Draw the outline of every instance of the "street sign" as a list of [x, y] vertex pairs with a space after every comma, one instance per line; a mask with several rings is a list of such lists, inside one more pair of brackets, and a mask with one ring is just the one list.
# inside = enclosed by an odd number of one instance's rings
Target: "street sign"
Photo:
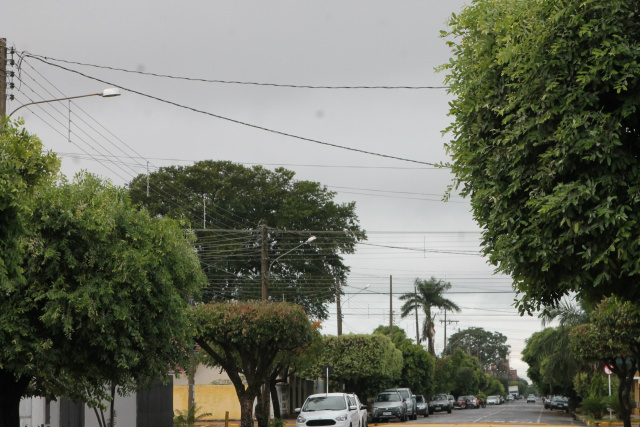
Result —
[[609, 365], [605, 365], [604, 368], [604, 373], [607, 375], [611, 375], [612, 373], [612, 369]]

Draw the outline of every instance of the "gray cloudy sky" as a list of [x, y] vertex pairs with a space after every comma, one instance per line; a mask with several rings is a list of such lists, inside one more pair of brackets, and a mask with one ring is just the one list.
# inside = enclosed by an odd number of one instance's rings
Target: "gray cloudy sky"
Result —
[[[205, 159], [223, 159], [245, 164], [283, 165], [296, 172], [298, 179], [319, 181], [338, 193], [337, 201], [355, 201], [362, 227], [368, 231], [369, 241], [346, 259], [352, 270], [343, 298], [344, 332], [367, 333], [389, 318], [389, 276], [393, 276], [393, 294], [413, 291], [413, 279], [434, 277], [452, 282], [450, 298], [464, 309], [458, 314], [448, 314], [448, 333], [474, 326], [505, 334], [512, 349], [511, 364], [524, 378], [527, 366], [519, 360], [525, 339], [542, 327], [538, 318], [520, 318], [512, 305], [514, 297], [508, 278], [492, 276], [492, 269], [477, 253], [480, 234], [466, 200], [454, 195], [446, 204], [440, 200], [452, 178], [448, 170], [345, 150], [269, 132], [160, 102], [128, 91], [114, 99], [86, 98], [71, 105], [71, 142], [67, 102], [20, 110], [30, 131], [39, 135], [46, 146], [63, 156], [63, 172], [69, 176], [82, 169], [97, 173], [121, 185], [146, 169], [173, 164], [186, 164]], [[449, 16], [463, 8], [463, 0], [371, 1], [220, 1], [114, 0], [107, 2], [80, 0], [20, 0], [6, 3], [0, 25], [10, 47], [45, 57], [137, 71], [200, 79], [319, 86], [442, 86], [444, 76], [433, 69], [448, 60], [449, 50], [439, 35]], [[229, 119], [327, 143], [427, 163], [447, 162], [442, 131], [448, 126], [448, 96], [443, 89], [312, 89], [199, 82], [140, 75], [50, 60], [54, 64], [158, 98]], [[28, 57], [23, 62], [9, 112], [26, 102], [99, 92], [109, 85]], [[415, 318], [399, 319], [399, 300], [394, 300], [395, 322], [415, 337]], [[336, 334], [335, 305], [322, 332]], [[437, 351], [442, 351], [444, 330], [439, 322], [436, 332]]]

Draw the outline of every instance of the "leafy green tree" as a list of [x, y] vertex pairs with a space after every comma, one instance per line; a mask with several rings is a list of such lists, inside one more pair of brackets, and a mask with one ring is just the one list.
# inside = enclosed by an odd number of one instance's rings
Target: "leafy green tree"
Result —
[[[147, 208], [154, 215], [188, 219], [193, 227], [201, 227], [203, 223], [203, 212], [206, 207], [209, 230], [198, 230], [198, 252], [209, 281], [209, 286], [204, 296], [206, 301], [246, 300], [260, 299], [262, 275], [262, 226], [268, 230], [265, 245], [268, 249], [269, 265], [268, 274], [270, 294], [302, 305], [313, 318], [324, 319], [328, 316], [327, 303], [336, 300], [336, 280], [345, 283], [348, 267], [344, 264], [341, 253], [353, 253], [356, 242], [365, 239], [365, 234], [359, 227], [354, 202], [339, 204], [333, 201], [335, 194], [319, 183], [294, 180], [294, 172], [281, 168], [270, 171], [260, 166], [248, 167], [229, 162], [207, 160], [186, 167], [174, 166], [161, 168], [148, 176], [150, 188], [154, 193], [147, 198], [147, 175], [140, 175], [129, 183], [132, 199]], [[318, 235], [317, 245], [301, 245], [312, 232]]]
[[436, 279], [432, 277], [428, 281], [416, 278], [414, 283], [416, 292], [404, 294], [399, 297], [404, 302], [401, 313], [402, 318], [412, 315], [418, 310], [423, 311], [425, 318], [423, 322], [422, 332], [422, 336], [427, 338], [428, 344], [428, 350], [431, 355], [435, 356], [435, 349], [433, 341], [435, 332], [435, 315], [437, 314], [432, 312], [432, 308], [436, 308], [454, 312], [460, 311], [459, 307], [452, 301], [444, 297], [444, 293], [451, 288], [451, 283]]
[[40, 187], [34, 194], [27, 234], [20, 239], [23, 280], [14, 282], [2, 294], [0, 340], [2, 347], [0, 370], [0, 426], [19, 425], [19, 399], [27, 395], [64, 396], [83, 401], [94, 407], [101, 406], [104, 399], [110, 399], [116, 386], [124, 393], [166, 377], [167, 370], [181, 362], [190, 336], [190, 325], [186, 310], [188, 296], [196, 294], [205, 281], [190, 238], [175, 220], [153, 218], [130, 203], [126, 192], [88, 175], [82, 175], [72, 184], [62, 181]]
[[[234, 386], [241, 406], [241, 427], [253, 427], [253, 402], [260, 394], [260, 387], [266, 383], [279, 357], [287, 353], [300, 353], [303, 347], [313, 340], [313, 327], [302, 307], [296, 304], [260, 301], [258, 302], [233, 302], [201, 304], [191, 308], [194, 323], [196, 327], [196, 341], [210, 358], [209, 364], [223, 368]], [[255, 412], [259, 427], [268, 427], [267, 409], [259, 404]]]
[[542, 331], [534, 333], [526, 342], [525, 348], [522, 352], [522, 360], [529, 365], [527, 373], [538, 392], [547, 395], [563, 395], [573, 398], [577, 397], [572, 382], [574, 377], [579, 371], [580, 365], [569, 345], [569, 339], [570, 327], [558, 327], [556, 328], [546, 328]]
[[47, 336], [34, 334], [34, 330], [29, 320], [29, 314], [34, 302], [23, 291], [28, 288], [23, 275], [22, 267], [24, 253], [21, 241], [30, 230], [29, 223], [32, 214], [35, 194], [42, 187], [46, 187], [58, 170], [59, 162], [53, 153], [43, 153], [43, 145], [37, 137], [28, 133], [21, 125], [19, 121], [12, 122], [0, 117], [0, 335], [0, 426], [16, 426], [20, 424], [19, 411], [19, 401], [27, 392], [27, 388], [38, 371], [38, 362], [46, 355], [49, 342]]
[[[431, 396], [434, 392], [434, 384], [435, 366], [436, 358], [430, 354], [420, 345], [414, 344], [412, 340], [406, 337], [406, 332], [400, 328], [394, 328], [393, 337], [394, 345], [402, 352], [403, 360], [403, 365], [402, 372], [399, 379], [395, 383], [396, 386], [409, 387], [414, 394], [421, 394], [425, 396]], [[381, 325], [375, 329], [373, 333], [389, 336], [389, 327]]]
[[346, 390], [357, 394], [362, 397], [375, 395], [380, 390], [391, 386], [400, 378], [403, 366], [403, 359], [402, 352], [396, 348], [389, 338], [381, 334], [362, 335], [358, 334], [351, 334], [338, 336], [325, 336], [322, 352], [317, 364], [307, 374], [313, 377], [324, 377], [323, 367], [330, 365], [333, 369], [332, 379], [337, 388], [341, 389], [340, 385], [344, 383]]
[[512, 277], [514, 286], [519, 292], [519, 308], [521, 312], [554, 305], [571, 291], [592, 303], [612, 294], [633, 301], [640, 301], [640, 288], [636, 279], [640, 270], [640, 247], [637, 236], [637, 225], [640, 221], [639, 116], [636, 111], [640, 105], [640, 27], [636, 23], [637, 2], [628, 0], [592, 1], [572, 0], [474, 1], [450, 21], [449, 44], [453, 51], [453, 58], [443, 66], [453, 99], [450, 111], [455, 120], [448, 129], [452, 138], [447, 148], [452, 157], [452, 170], [463, 195], [470, 196], [474, 217], [483, 230], [483, 251], [499, 271]]
[[634, 376], [640, 366], [640, 307], [635, 304], [612, 297], [603, 301], [592, 314], [592, 323], [578, 326], [571, 332], [571, 347], [574, 353], [584, 362], [598, 362], [609, 365], [619, 380], [618, 399], [622, 419], [625, 427], [631, 427], [631, 390], [634, 380]]
[[510, 350], [510, 346], [506, 344], [507, 337], [498, 332], [491, 332], [478, 327], [472, 327], [455, 333], [449, 337], [446, 353], [451, 354], [457, 349], [462, 349], [471, 355], [476, 356], [485, 370], [489, 370], [493, 366], [500, 368], [508, 358]]
[[[185, 362], [184, 349], [190, 347], [191, 327], [187, 311], [188, 299], [197, 294], [205, 283], [205, 278], [193, 249], [193, 236], [183, 232], [183, 225], [169, 218], [155, 218], [133, 206], [125, 191], [86, 173], [70, 184], [63, 180], [39, 191], [30, 225], [32, 233], [25, 241], [27, 258], [23, 265], [26, 284], [15, 295], [31, 302], [22, 314], [32, 328], [32, 335], [46, 344], [46, 351], [37, 362], [49, 374], [47, 390], [99, 407], [103, 398], [111, 399], [110, 425], [114, 425], [113, 397], [117, 385], [121, 394], [145, 387], [165, 377], [167, 370]], [[105, 395], [105, 390], [111, 390], [111, 395]]]
[[0, 271], [0, 282], [3, 294], [10, 289], [4, 289], [21, 279], [21, 257], [22, 253], [19, 246], [19, 238], [26, 233], [25, 224], [28, 220], [31, 213], [31, 205], [35, 191], [40, 187], [47, 184], [57, 172], [60, 163], [53, 152], [43, 153], [43, 145], [37, 137], [28, 133], [21, 125], [20, 121], [11, 122], [4, 118], [0, 117]]

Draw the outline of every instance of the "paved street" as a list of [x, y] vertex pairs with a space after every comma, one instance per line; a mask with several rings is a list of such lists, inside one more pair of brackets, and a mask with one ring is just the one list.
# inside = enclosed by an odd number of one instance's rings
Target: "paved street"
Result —
[[[520, 400], [513, 402], [500, 405], [489, 405], [485, 408], [473, 409], [454, 410], [451, 414], [445, 412], [439, 413], [435, 413], [426, 418], [420, 417], [416, 420], [398, 424], [477, 424], [505, 423], [512, 424], [533, 424], [566, 425], [584, 426], [584, 423], [573, 419], [572, 415], [557, 411], [552, 411], [544, 409], [541, 399], [536, 403], [528, 403], [524, 400]], [[380, 423], [377, 425], [384, 425], [389, 423]]]

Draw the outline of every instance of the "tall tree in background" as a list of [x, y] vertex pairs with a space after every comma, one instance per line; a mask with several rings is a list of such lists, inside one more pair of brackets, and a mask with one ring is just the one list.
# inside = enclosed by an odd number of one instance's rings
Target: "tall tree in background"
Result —
[[[328, 315], [326, 303], [334, 301], [337, 293], [336, 282], [343, 283], [348, 270], [340, 254], [353, 252], [356, 243], [365, 238], [365, 233], [359, 228], [354, 202], [339, 204], [333, 201], [335, 194], [319, 183], [294, 180], [294, 172], [281, 168], [271, 171], [259, 166], [248, 167], [229, 162], [208, 160], [186, 167], [178, 166], [164, 167], [148, 176], [151, 195], [147, 198], [147, 176], [141, 174], [129, 183], [132, 200], [146, 207], [154, 215], [188, 219], [198, 235], [198, 253], [209, 281], [205, 299], [219, 301], [261, 299], [262, 241], [261, 227], [266, 225], [268, 233], [266, 241], [269, 263], [268, 273], [270, 293], [273, 299], [290, 301], [302, 305], [311, 317], [324, 320]], [[313, 233], [318, 239], [311, 245], [300, 245]]]
[[453, 99], [450, 112], [455, 120], [448, 129], [453, 137], [447, 147], [453, 159], [452, 168], [463, 195], [470, 196], [474, 216], [483, 230], [483, 251], [499, 271], [513, 278], [513, 286], [519, 293], [520, 312], [530, 312], [543, 305], [552, 306], [570, 292], [595, 303], [609, 295], [617, 295], [632, 301], [640, 301], [640, 248], [637, 230], [640, 219], [640, 92], [640, 30], [637, 1], [627, 0], [593, 1], [571, 0], [478, 0], [450, 19], [449, 43], [454, 56], [443, 68]]
[[472, 327], [465, 330], [457, 332], [449, 337], [446, 350], [446, 354], [453, 354], [456, 349], [461, 349], [473, 356], [477, 357], [484, 370], [492, 369], [492, 365], [501, 370], [506, 361], [508, 367], [508, 358], [510, 350], [510, 346], [506, 344], [507, 337], [500, 333], [487, 331], [482, 328]]
[[415, 283], [416, 292], [412, 293], [407, 293], [400, 296], [400, 300], [404, 301], [401, 311], [402, 318], [415, 314], [416, 310], [421, 310], [425, 316], [422, 329], [422, 338], [426, 337], [428, 344], [428, 350], [431, 355], [435, 356], [434, 338], [435, 330], [435, 326], [434, 322], [436, 313], [432, 313], [432, 308], [442, 309], [452, 312], [456, 312], [460, 311], [459, 307], [452, 301], [444, 297], [444, 293], [451, 288], [451, 283], [432, 278], [428, 280], [415, 279]]

